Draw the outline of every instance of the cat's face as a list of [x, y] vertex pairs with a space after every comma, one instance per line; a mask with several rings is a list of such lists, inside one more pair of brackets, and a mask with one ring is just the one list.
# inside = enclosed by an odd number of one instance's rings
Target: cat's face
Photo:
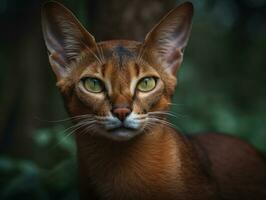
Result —
[[44, 6], [43, 13], [43, 27], [46, 44], [50, 53], [50, 62], [58, 80], [57, 84], [64, 97], [68, 111], [80, 132], [81, 131], [89, 133], [97, 136], [105, 137], [116, 140], [128, 140], [161, 123], [165, 124], [166, 111], [169, 106], [171, 97], [174, 91], [176, 83], [175, 74], [181, 63], [183, 54], [183, 50], [187, 42], [190, 29], [192, 14], [192, 6], [188, 3], [181, 5], [169, 13], [147, 36], [144, 43], [140, 43], [132, 41], [109, 41], [98, 43], [95, 42], [93, 37], [85, 30], [68, 10], [61, 5], [56, 3], [49, 3]]
[[72, 117], [82, 116], [76, 121], [82, 124], [83, 122], [87, 124], [86, 128], [92, 133], [99, 134], [118, 140], [127, 140], [144, 131], [156, 124], [165, 122], [163, 120], [166, 116], [163, 112], [168, 108], [170, 98], [174, 90], [176, 78], [168, 73], [155, 62], [148, 62], [147, 57], [139, 54], [141, 44], [134, 42], [113, 41], [113, 42], [102, 43], [98, 45], [102, 53], [100, 62], [91, 55], [85, 51], [82, 59], [76, 65], [77, 70], [73, 70], [69, 76], [70, 78], [64, 79], [59, 82], [59, 88], [62, 84], [63, 92], [68, 110]]

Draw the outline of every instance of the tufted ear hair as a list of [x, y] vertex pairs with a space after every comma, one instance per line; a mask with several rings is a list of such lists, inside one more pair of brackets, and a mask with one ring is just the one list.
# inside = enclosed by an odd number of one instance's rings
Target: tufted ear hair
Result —
[[149, 49], [152, 54], [153, 58], [158, 60], [167, 71], [175, 75], [180, 66], [182, 62], [184, 49], [187, 44], [191, 29], [192, 20], [193, 14], [193, 5], [189, 1], [178, 6], [167, 14], [147, 35], [145, 39], [144, 46]]
[[58, 80], [63, 77], [65, 77], [70, 70], [70, 63], [78, 58], [83, 50], [87, 48], [91, 48], [96, 45], [94, 37], [89, 33], [83, 27], [74, 15], [69, 10], [59, 3], [55, 2], [48, 2], [43, 5], [42, 10], [42, 27], [45, 43], [47, 47], [49, 55], [49, 60], [53, 70]]

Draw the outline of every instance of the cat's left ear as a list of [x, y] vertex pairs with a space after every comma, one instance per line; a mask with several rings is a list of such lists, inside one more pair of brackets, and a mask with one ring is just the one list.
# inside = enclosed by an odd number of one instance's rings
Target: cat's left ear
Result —
[[159, 63], [160, 61], [164, 68], [165, 67], [167, 71], [175, 75], [181, 64], [183, 57], [184, 48], [186, 47], [188, 40], [190, 34], [193, 14], [193, 5], [189, 1], [178, 6], [167, 14], [147, 35], [145, 39], [144, 45], [151, 53], [154, 59], [159, 59]]

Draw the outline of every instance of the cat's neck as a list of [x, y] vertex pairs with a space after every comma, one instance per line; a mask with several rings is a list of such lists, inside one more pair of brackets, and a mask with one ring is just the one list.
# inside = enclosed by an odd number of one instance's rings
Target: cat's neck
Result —
[[[186, 155], [190, 150], [187, 143], [181, 135], [175, 133], [172, 129], [164, 127], [154, 127], [151, 131], [141, 135], [130, 141], [126, 142], [114, 142], [100, 138], [91, 137], [90, 135], [77, 137], [78, 153], [81, 177], [83, 184], [90, 181], [103, 195], [105, 190], [111, 192], [112, 199], [119, 199], [124, 192], [127, 195], [133, 192], [132, 196], [136, 199], [146, 199], [140, 195], [150, 195], [145, 193], [156, 194], [156, 199], [161, 199], [166, 196], [170, 199], [175, 199], [178, 190], [182, 193], [184, 182], [184, 174], [193, 173], [190, 156]], [[170, 192], [174, 190], [173, 194]]]

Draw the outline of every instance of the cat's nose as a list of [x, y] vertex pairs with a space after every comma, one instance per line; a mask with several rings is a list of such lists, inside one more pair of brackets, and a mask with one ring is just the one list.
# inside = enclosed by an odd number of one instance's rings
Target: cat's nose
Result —
[[118, 108], [113, 109], [113, 111], [112, 111], [114, 116], [116, 116], [119, 120], [123, 122], [127, 116], [131, 113], [131, 109], [130, 109], [126, 107], [122, 107]]

